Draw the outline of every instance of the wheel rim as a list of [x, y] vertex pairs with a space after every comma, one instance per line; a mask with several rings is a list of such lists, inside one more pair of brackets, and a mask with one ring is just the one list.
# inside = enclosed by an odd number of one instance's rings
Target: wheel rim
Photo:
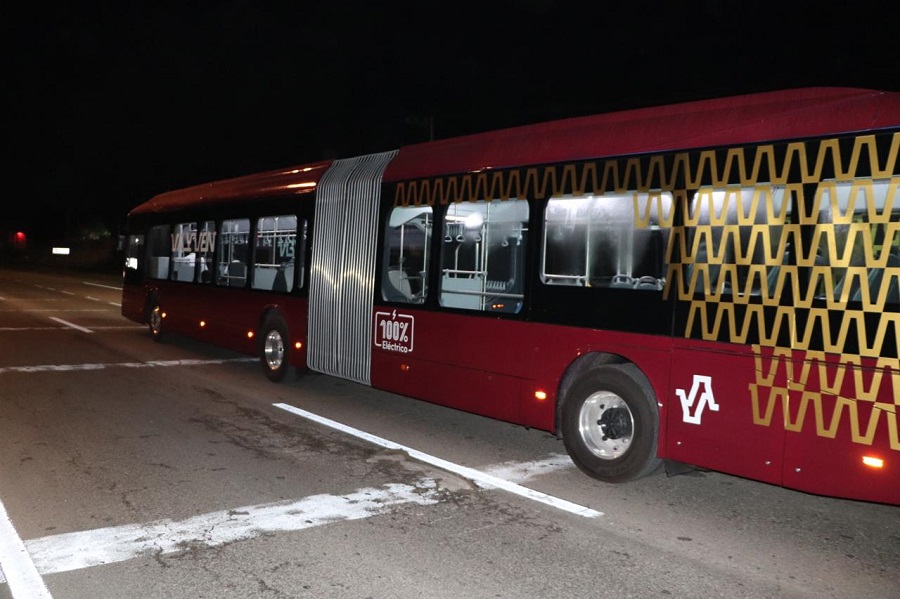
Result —
[[263, 349], [266, 363], [271, 370], [276, 370], [280, 368], [284, 359], [284, 344], [281, 334], [276, 330], [272, 330], [267, 333], [265, 340]]
[[158, 336], [161, 331], [161, 310], [157, 305], [151, 312], [149, 321], [149, 325], [151, 332], [154, 336]]
[[589, 396], [582, 405], [579, 417], [579, 434], [584, 445], [596, 456], [602, 459], [611, 460], [619, 458], [629, 450], [634, 435], [634, 417], [626, 402], [620, 396], [608, 391], [600, 391]]

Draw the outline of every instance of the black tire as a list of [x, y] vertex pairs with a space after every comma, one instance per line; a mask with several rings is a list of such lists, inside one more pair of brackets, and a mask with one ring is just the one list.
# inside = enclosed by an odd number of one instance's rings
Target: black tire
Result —
[[289, 367], [290, 359], [290, 349], [287, 325], [282, 317], [277, 314], [270, 314], [266, 318], [260, 331], [260, 348], [259, 352], [260, 362], [267, 377], [274, 382], [278, 382], [283, 379]]
[[645, 376], [632, 364], [610, 364], [596, 367], [586, 371], [577, 378], [564, 398], [560, 427], [567, 452], [578, 467], [589, 475], [602, 481], [614, 483], [629, 481], [645, 476], [655, 470], [661, 464], [657, 454], [659, 423], [659, 414], [654, 392]]
[[162, 341], [163, 331], [163, 326], [162, 309], [158, 302], [151, 302], [147, 317], [148, 325], [152, 340], [158, 342]]

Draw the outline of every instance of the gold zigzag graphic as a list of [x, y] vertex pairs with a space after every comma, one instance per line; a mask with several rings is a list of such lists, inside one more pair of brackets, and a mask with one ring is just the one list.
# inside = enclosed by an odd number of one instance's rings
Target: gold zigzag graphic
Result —
[[[760, 346], [754, 346], [757, 382], [750, 385], [754, 423], [771, 427], [777, 403], [781, 402], [783, 423], [786, 430], [798, 432], [803, 430], [808, 413], [812, 411], [817, 434], [823, 437], [836, 438], [846, 412], [852, 442], [869, 445], [873, 443], [880, 422], [884, 420], [891, 449], [900, 451], [900, 387], [900, 379], [897, 375], [897, 359], [878, 359], [874, 368], [864, 368], [859, 356], [842, 356], [839, 362], [829, 362], [826, 352], [806, 352], [803, 362], [795, 362], [790, 350], [779, 348], [767, 352]], [[894, 398], [893, 404], [878, 400], [889, 395]], [[853, 397], [844, 394], [845, 388], [853, 391]], [[817, 387], [819, 391], [809, 390]]]
[[[684, 336], [735, 343], [753, 343], [757, 381], [749, 387], [755, 424], [771, 426], [779, 401], [785, 430], [800, 431], [812, 426], [819, 437], [834, 438], [848, 427], [851, 441], [871, 446], [880, 427], [886, 427], [891, 449], [900, 450], [897, 415], [900, 399], [900, 312], [895, 312], [900, 291], [900, 131], [878, 139], [875, 135], [743, 148], [532, 167], [502, 171], [491, 170], [397, 183], [394, 205], [438, 205], [487, 199], [570, 197], [608, 194], [633, 195], [635, 228], [647, 228], [654, 222], [668, 230], [666, 296], [689, 304]], [[804, 351], [807, 359], [794, 363], [791, 351]], [[848, 302], [860, 302], [861, 309], [848, 309]], [[681, 224], [673, 222], [676, 212], [684, 216]], [[805, 189], [814, 183], [811, 199]]]
[[861, 171], [873, 180], [894, 177], [900, 152], [900, 133], [894, 133], [883, 161], [879, 159], [876, 137], [872, 135], [856, 137], [849, 157], [844, 161], [838, 139], [820, 141], [814, 158], [810, 159], [806, 142], [789, 143], [781, 159], [773, 144], [757, 146], [750, 159], [745, 148], [731, 148], [722, 157], [714, 150], [702, 151], [694, 158], [687, 152], [674, 154], [667, 169], [665, 157], [633, 158], [563, 165], [540, 166], [504, 171], [484, 171], [397, 183], [394, 205], [446, 205], [452, 203], [488, 199], [532, 198], [541, 199], [566, 194], [579, 195], [622, 194], [630, 191], [647, 192], [658, 190], [674, 192], [679, 189], [720, 188], [730, 185], [748, 186], [820, 183], [828, 172], [835, 182], [853, 182]]

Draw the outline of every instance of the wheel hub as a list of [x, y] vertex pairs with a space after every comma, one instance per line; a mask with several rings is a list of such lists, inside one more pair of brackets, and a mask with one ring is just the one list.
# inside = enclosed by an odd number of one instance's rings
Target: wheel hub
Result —
[[598, 391], [587, 398], [582, 405], [579, 416], [579, 433], [584, 446], [599, 459], [612, 460], [622, 457], [630, 448], [634, 433], [634, 417], [628, 405], [622, 397], [610, 391]]
[[627, 408], [616, 407], [605, 410], [597, 422], [606, 438], [615, 440], [631, 435], [632, 431], [632, 425], [630, 413]]
[[276, 370], [280, 367], [284, 358], [284, 347], [283, 340], [280, 334], [277, 330], [271, 330], [267, 335], [264, 342], [264, 352], [266, 362], [269, 368]]

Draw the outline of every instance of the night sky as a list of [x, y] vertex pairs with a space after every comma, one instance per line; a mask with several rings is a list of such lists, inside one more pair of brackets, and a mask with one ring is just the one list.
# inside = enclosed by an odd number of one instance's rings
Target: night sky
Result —
[[73, 3], [0, 8], [0, 28], [4, 41], [3, 72], [5, 165], [0, 231], [24, 227], [33, 238], [57, 237], [99, 227], [119, 234], [129, 209], [158, 193], [192, 184], [327, 158], [341, 158], [427, 140], [429, 119], [433, 119], [435, 139], [559, 118], [710, 97], [811, 85], [868, 87], [900, 92], [900, 2], [703, 2], [649, 1], [572, 3], [535, 0], [480, 2], [254, 2], [247, 0], [214, 3], [185, 1], [168, 10], [156, 2]]

